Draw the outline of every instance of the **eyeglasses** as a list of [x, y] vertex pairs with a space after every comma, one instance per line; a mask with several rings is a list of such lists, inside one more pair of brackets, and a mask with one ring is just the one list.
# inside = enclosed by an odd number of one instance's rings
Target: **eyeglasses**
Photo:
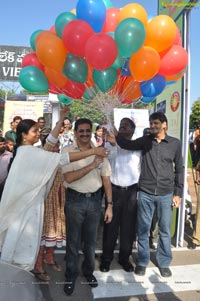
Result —
[[83, 130], [85, 129], [81, 129], [77, 131], [79, 132], [77, 133], [82, 133], [86, 132], [87, 133], [91, 133], [91, 129], [87, 129]]

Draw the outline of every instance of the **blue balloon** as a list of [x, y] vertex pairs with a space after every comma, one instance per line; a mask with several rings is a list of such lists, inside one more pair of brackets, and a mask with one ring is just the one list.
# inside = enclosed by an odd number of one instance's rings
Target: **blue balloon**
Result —
[[102, 29], [106, 18], [106, 7], [103, 1], [101, 0], [79, 0], [76, 7], [76, 13], [77, 19], [83, 20], [87, 22], [93, 29], [96, 33], [101, 32]]
[[166, 85], [171, 85], [177, 82], [175, 81], [177, 80], [172, 80], [174, 81], [166, 81]]
[[143, 96], [148, 97], [154, 97], [160, 94], [164, 89], [166, 85], [166, 81], [165, 77], [157, 74], [156, 76], [155, 76], [151, 79], [147, 81], [142, 82], [140, 85], [141, 92]]
[[143, 103], [148, 104], [152, 102], [155, 98], [156, 97], [143, 97], [139, 100]]
[[127, 58], [129, 59], [125, 59], [125, 62], [122, 68], [121, 69], [121, 75], [126, 76], [131, 76], [131, 73], [129, 67], [129, 60], [131, 59]]

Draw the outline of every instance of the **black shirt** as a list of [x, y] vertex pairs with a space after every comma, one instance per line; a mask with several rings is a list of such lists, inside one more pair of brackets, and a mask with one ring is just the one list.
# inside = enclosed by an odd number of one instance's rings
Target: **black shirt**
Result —
[[139, 189], [150, 194], [157, 195], [164, 195], [168, 194], [172, 192], [176, 195], [181, 197], [183, 188], [183, 163], [181, 149], [181, 144], [179, 140], [170, 136], [166, 135], [164, 139], [163, 138], [159, 144], [153, 135], [148, 136], [144, 136], [135, 140], [127, 140], [118, 133], [116, 140], [119, 146], [127, 150], [142, 150], [142, 155], [141, 172], [139, 182]]

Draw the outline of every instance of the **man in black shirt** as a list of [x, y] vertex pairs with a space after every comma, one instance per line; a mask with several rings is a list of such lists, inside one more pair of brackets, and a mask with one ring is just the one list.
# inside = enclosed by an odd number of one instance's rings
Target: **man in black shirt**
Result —
[[154, 112], [149, 119], [150, 123], [151, 135], [142, 137], [135, 140], [126, 140], [119, 133], [115, 139], [120, 147], [129, 150], [142, 150], [142, 158], [141, 173], [139, 181], [138, 206], [138, 214], [137, 218], [138, 224], [138, 254], [135, 272], [138, 275], [144, 275], [150, 258], [149, 249], [149, 235], [154, 209], [154, 203], [156, 203], [158, 222], [159, 237], [156, 257], [161, 276], [166, 277], [170, 277], [171, 273], [169, 266], [172, 259], [171, 248], [171, 237], [170, 228], [171, 224], [172, 208], [180, 206], [183, 186], [183, 164], [181, 150], [181, 144], [179, 140], [166, 134], [167, 126], [167, 118], [162, 112]]

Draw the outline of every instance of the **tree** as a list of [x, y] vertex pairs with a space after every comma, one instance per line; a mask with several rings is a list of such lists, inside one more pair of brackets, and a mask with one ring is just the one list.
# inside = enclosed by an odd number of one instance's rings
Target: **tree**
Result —
[[200, 98], [199, 98], [193, 103], [192, 108], [192, 112], [190, 116], [190, 122], [189, 126], [190, 128], [194, 128], [195, 123], [200, 123]]

